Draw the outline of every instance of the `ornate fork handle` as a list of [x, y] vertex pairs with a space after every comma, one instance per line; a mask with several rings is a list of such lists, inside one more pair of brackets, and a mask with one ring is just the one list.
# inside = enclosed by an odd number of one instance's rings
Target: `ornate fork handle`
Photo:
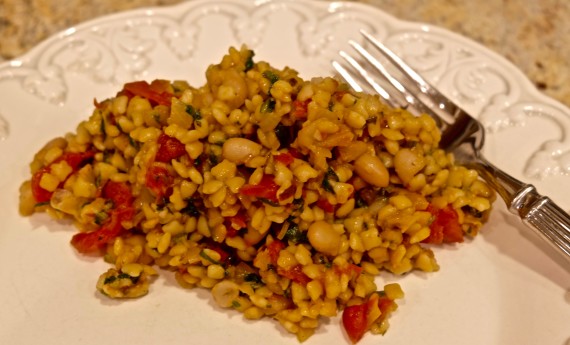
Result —
[[[417, 111], [431, 114], [442, 130], [440, 147], [455, 154], [456, 161], [477, 171], [502, 198], [511, 212], [517, 215], [531, 228], [537, 232], [570, 260], [570, 216], [549, 198], [540, 194], [534, 186], [523, 182], [509, 175], [486, 160], [481, 153], [484, 141], [484, 130], [481, 124], [426, 81], [397, 55], [369, 34], [361, 31], [366, 40], [370, 43], [395, 67], [400, 71], [401, 78], [397, 78], [377, 59], [359, 44], [354, 41], [348, 42], [374, 69], [386, 81], [393, 86], [392, 92], [386, 91], [377, 81], [374, 76], [355, 59], [344, 51], [339, 54], [356, 70], [358, 75], [392, 106], [410, 106]], [[333, 61], [333, 66], [347, 82], [357, 91], [363, 91], [359, 83], [339, 62]]]
[[555, 248], [561, 250], [570, 260], [570, 216], [561, 208], [552, 201], [549, 197], [541, 195], [533, 185], [522, 182], [499, 169], [479, 155], [478, 162], [472, 164], [472, 168], [476, 169], [482, 176], [497, 192], [505, 202], [510, 212], [519, 216], [525, 223], [547, 239]]

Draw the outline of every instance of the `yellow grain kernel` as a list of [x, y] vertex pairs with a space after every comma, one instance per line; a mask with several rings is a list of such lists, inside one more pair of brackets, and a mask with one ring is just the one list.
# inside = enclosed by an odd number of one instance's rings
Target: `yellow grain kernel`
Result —
[[136, 263], [127, 263], [122, 266], [121, 269], [122, 272], [127, 274], [132, 277], [139, 277], [140, 275], [143, 271], [143, 265]]
[[43, 159], [45, 164], [47, 165], [51, 163], [61, 156], [62, 156], [63, 152], [62, 148], [61, 148], [57, 146], [53, 146], [45, 152]]
[[60, 180], [55, 176], [50, 173], [43, 173], [41, 177], [39, 185], [40, 185], [40, 187], [48, 191], [52, 192], [56, 190], [60, 182]]
[[157, 250], [160, 254], [164, 254], [167, 250], [170, 245], [171, 239], [171, 233], [167, 232], [163, 234], [158, 243], [156, 248]]
[[50, 174], [54, 175], [59, 181], [65, 181], [66, 178], [71, 174], [73, 170], [66, 161], [62, 160], [61, 162], [55, 163], [50, 166]]
[[198, 170], [194, 167], [191, 167], [188, 172], [188, 176], [194, 184], [200, 185], [204, 183], [204, 181], [203, 177]]
[[246, 319], [252, 320], [256, 320], [262, 318], [264, 315], [264, 313], [262, 309], [255, 306], [251, 306], [244, 311], [243, 314]]
[[181, 233], [184, 232], [184, 225], [179, 222], [179, 221], [175, 219], [164, 225], [163, 224], [162, 230], [167, 233], [169, 233], [172, 235], [176, 235]]
[[318, 280], [311, 280], [307, 285], [306, 289], [312, 301], [317, 301], [323, 294], [323, 287], [320, 281]]
[[207, 276], [210, 278], [219, 280], [224, 278], [225, 276], [225, 272], [224, 268], [220, 265], [215, 264], [213, 265], [209, 265], [207, 268]]

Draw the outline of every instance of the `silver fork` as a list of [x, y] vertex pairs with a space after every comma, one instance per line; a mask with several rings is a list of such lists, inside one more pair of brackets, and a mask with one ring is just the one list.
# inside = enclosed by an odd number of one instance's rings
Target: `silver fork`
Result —
[[[407, 107], [418, 113], [427, 113], [435, 119], [442, 131], [441, 148], [453, 153], [458, 163], [475, 169], [490, 186], [495, 189], [505, 202], [510, 212], [519, 216], [527, 225], [535, 230], [566, 257], [570, 261], [570, 216], [546, 196], [539, 194], [535, 187], [530, 184], [522, 182], [499, 169], [484, 158], [481, 152], [484, 142], [484, 129], [478, 121], [428, 83], [399, 57], [367, 32], [360, 31], [365, 38], [389, 63], [385, 65], [359, 44], [354, 41], [348, 42], [368, 64], [365, 68], [354, 58], [343, 50], [339, 53], [355, 72], [350, 72], [337, 61], [332, 62], [333, 66], [346, 82], [356, 91], [364, 90], [356, 79], [361, 79], [375, 90], [389, 104], [396, 107]], [[394, 92], [387, 92], [383, 85], [390, 84]], [[399, 78], [395, 77], [393, 70], [397, 70]], [[383, 84], [376, 79], [379, 75], [382, 79]], [[389, 70], [388, 66], [396, 67]]]

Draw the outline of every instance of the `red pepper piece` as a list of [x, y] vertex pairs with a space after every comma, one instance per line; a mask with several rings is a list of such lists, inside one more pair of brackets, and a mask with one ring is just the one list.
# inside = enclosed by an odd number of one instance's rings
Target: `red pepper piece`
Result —
[[166, 167], [163, 166], [156, 163], [154, 163], [147, 169], [145, 185], [159, 198], [165, 197], [169, 194], [173, 182], [173, 178], [170, 174]]
[[435, 208], [430, 205], [427, 210], [435, 217], [433, 221], [430, 225], [430, 236], [423, 241], [424, 243], [439, 244], [444, 243], [463, 242], [463, 232], [459, 223], [458, 216], [455, 210], [449, 205], [447, 207], [440, 209]]
[[155, 157], [155, 161], [162, 162], [169, 162], [173, 159], [178, 158], [186, 154], [185, 145], [177, 139], [167, 135], [162, 132], [157, 141], [158, 149]]
[[259, 184], [246, 184], [240, 188], [240, 194], [269, 200], [273, 202], [279, 202], [276, 195], [279, 187], [274, 181], [274, 177], [271, 175], [264, 175], [261, 180]]
[[126, 93], [135, 96], [139, 96], [147, 99], [150, 101], [160, 105], [170, 106], [173, 95], [169, 92], [165, 81], [159, 80], [155, 80], [150, 84], [145, 81], [138, 81], [127, 83], [124, 86], [122, 93]]

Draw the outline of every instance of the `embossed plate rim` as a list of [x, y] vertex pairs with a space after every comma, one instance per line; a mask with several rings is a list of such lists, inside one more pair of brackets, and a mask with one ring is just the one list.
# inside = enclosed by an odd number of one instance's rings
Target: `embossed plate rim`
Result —
[[[26, 165], [32, 154], [46, 138], [88, 115], [90, 103], [73, 99], [64, 106], [43, 103], [16, 89], [7, 89], [7, 85], [18, 88], [16, 80], [0, 78], [0, 89], [5, 91], [0, 113], [14, 98], [31, 104], [22, 104], [22, 109], [35, 110], [38, 105], [49, 114], [62, 114], [47, 121], [34, 113], [14, 113], [17, 119], [8, 124], [20, 138], [0, 141], [0, 151], [11, 168], [0, 171], [1, 218], [5, 220], [5, 229], [0, 232], [0, 266], [7, 278], [0, 286], [0, 306], [12, 312], [0, 314], [0, 333], [14, 343], [27, 343], [41, 338], [47, 344], [65, 342], [96, 344], [104, 337], [109, 343], [138, 342], [142, 344], [165, 341], [175, 344], [194, 341], [263, 343], [269, 335], [276, 344], [295, 344], [296, 340], [270, 321], [246, 322], [238, 314], [216, 309], [205, 291], [186, 291], [176, 287], [172, 277], [162, 272], [158, 282], [154, 283], [150, 294], [142, 300], [118, 303], [102, 298], [93, 291], [97, 275], [109, 266], [100, 260], [76, 256], [69, 246], [70, 229], [43, 217], [21, 218], [16, 213], [18, 183], [27, 177]], [[412, 274], [405, 278], [387, 277], [389, 281], [400, 281], [408, 296], [391, 320], [392, 325], [385, 337], [367, 335], [361, 343], [409, 344], [476, 343], [502, 344], [555, 337], [557, 344], [565, 342], [570, 336], [563, 327], [570, 314], [564, 306], [570, 299], [564, 292], [570, 285], [570, 274], [556, 259], [543, 252], [539, 242], [525, 234], [522, 226], [506, 217], [504, 208], [498, 204], [487, 230], [468, 245], [435, 251], [443, 270], [433, 275]], [[474, 52], [487, 56], [492, 63], [498, 64], [521, 87], [511, 98], [532, 101], [535, 107], [555, 108], [566, 118], [570, 111], [558, 102], [541, 94], [520, 71], [504, 58], [477, 43], [443, 29], [426, 24], [401, 21], [375, 8], [357, 3], [252, 1], [226, 1], [190, 1], [176, 6], [135, 10], [98, 18], [61, 32], [41, 43], [22, 57], [0, 64], [0, 74], [10, 66], [37, 62], [47, 50], [58, 44], [73, 43], [73, 38], [92, 29], [125, 21], [152, 21], [161, 16], [181, 19], [184, 12], [203, 6], [212, 13], [228, 4], [257, 9], [266, 6], [289, 8], [295, 6], [306, 10], [308, 18], [335, 14], [377, 19], [378, 31], [383, 24], [390, 26], [395, 45], [406, 33], [420, 37], [434, 33], [447, 40], [470, 47]], [[316, 344], [348, 341], [340, 330], [339, 319], [335, 317], [308, 342]], [[117, 84], [87, 85], [94, 88], [86, 95], [115, 92]], [[538, 185], [567, 181], [569, 176], [558, 175], [536, 180]], [[312, 66], [321, 71], [329, 62], [328, 57], [311, 59]], [[63, 71], [65, 76], [74, 86], [83, 81], [80, 74]], [[547, 311], [548, 319], [524, 317], [530, 311], [539, 314]], [[310, 37], [326, 40], [327, 31], [322, 28]], [[37, 131], [30, 134], [22, 130], [21, 121]], [[40, 279], [42, 286], [35, 286], [31, 274]], [[260, 59], [270, 55], [261, 45]], [[154, 73], [142, 70], [142, 76], [149, 77]], [[25, 249], [20, 243], [30, 244], [34, 250]], [[449, 78], [461, 78], [466, 76], [444, 74]], [[327, 54], [338, 48], [325, 46]], [[286, 13], [287, 19], [298, 18]], [[166, 318], [171, 313], [176, 313], [176, 317]], [[132, 331], [144, 327], [144, 332]], [[278, 21], [283, 16], [274, 14]], [[247, 20], [244, 25], [254, 24]]]

